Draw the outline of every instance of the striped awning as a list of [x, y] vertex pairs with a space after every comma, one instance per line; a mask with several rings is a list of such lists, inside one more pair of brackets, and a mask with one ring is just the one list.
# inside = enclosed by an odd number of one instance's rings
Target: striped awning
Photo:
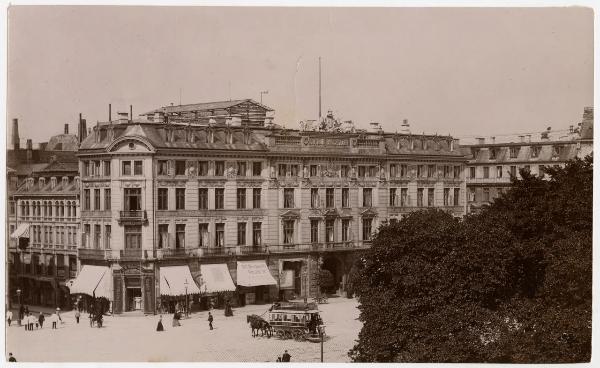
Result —
[[168, 267], [160, 267], [160, 294], [170, 296], [180, 296], [188, 294], [200, 294], [200, 290], [191, 273], [188, 266], [172, 266]]
[[28, 223], [21, 223], [17, 228], [11, 235], [11, 238], [29, 238], [29, 232], [30, 224]]
[[113, 300], [113, 291], [112, 274], [109, 267], [103, 266], [84, 265], [76, 278], [70, 288], [70, 293], [75, 294], [79, 293], [97, 297], [104, 297], [109, 300]]
[[226, 264], [200, 264], [203, 283], [202, 290], [206, 293], [213, 293], [229, 291], [235, 291], [236, 287], [232, 279]]

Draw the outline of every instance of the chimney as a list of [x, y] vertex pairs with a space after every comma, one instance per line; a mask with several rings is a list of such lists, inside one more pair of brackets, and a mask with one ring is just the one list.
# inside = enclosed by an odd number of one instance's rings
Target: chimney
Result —
[[109, 112], [108, 121], [111, 122], [112, 120], [111, 108], [111, 104], [109, 104]]
[[79, 143], [81, 143], [87, 137], [86, 120], [87, 119], [82, 119], [82, 115], [80, 112], [79, 122], [78, 133]]
[[69, 124], [64, 124], [64, 134], [67, 135], [69, 134]]
[[127, 123], [129, 121], [129, 117], [127, 112], [119, 112], [117, 113], [118, 119], [118, 123], [121, 124]]
[[495, 144], [495, 137], [492, 136], [491, 138], [490, 136], [491, 144]]
[[130, 113], [129, 117], [130, 115], [130, 120], [133, 121], [133, 118], [132, 105], [130, 105]]
[[526, 141], [527, 143], [531, 143], [531, 135], [529, 134], [527, 135], [526, 136]]
[[478, 144], [482, 145], [485, 144], [485, 138], [479, 137], [477, 139], [476, 137]]
[[13, 149], [17, 150], [20, 149], [20, 141], [18, 127], [18, 119], [14, 117], [12, 127], [12, 139]]
[[574, 127], [575, 126], [571, 125], [569, 127], [569, 133], [573, 133], [574, 131]]
[[50, 180], [50, 185], [51, 189], [54, 189], [56, 187], [57, 183], [57, 178], [55, 177], [51, 177]]
[[519, 137], [519, 142], [523, 143], [525, 140], [524, 141], [524, 137], [525, 136], [521, 135], [517, 137]]
[[26, 143], [27, 155], [27, 159], [29, 162], [32, 158], [32, 152], [33, 146], [32, 139], [27, 139]]

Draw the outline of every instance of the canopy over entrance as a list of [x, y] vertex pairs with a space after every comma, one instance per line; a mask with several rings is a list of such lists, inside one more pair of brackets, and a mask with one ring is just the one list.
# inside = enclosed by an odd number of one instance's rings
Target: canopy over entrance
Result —
[[204, 283], [203, 288], [206, 293], [214, 293], [228, 291], [235, 291], [236, 287], [232, 279], [226, 264], [200, 264], [202, 277]]
[[112, 274], [109, 267], [103, 266], [84, 265], [76, 278], [70, 287], [70, 293], [75, 294], [79, 293], [97, 297], [103, 297], [112, 300], [113, 296]]
[[258, 260], [256, 261], [251, 261], [237, 262], [237, 284], [240, 286], [252, 287], [266, 285], [277, 285], [276, 281], [271, 274], [264, 260]]
[[193, 277], [191, 274], [188, 266], [172, 266], [168, 267], [160, 267], [160, 291], [161, 295], [174, 296], [179, 296], [189, 294], [200, 294], [200, 290]]
[[11, 238], [15, 239], [18, 238], [28, 238], [29, 236], [29, 230], [30, 224], [28, 223], [21, 223], [11, 235]]

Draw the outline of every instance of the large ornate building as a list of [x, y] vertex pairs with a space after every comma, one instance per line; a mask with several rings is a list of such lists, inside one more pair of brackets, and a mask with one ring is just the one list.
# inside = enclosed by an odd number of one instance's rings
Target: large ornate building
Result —
[[252, 100], [233, 101], [166, 107], [147, 113], [146, 119], [133, 121], [124, 113], [117, 120], [98, 124], [81, 144], [78, 152], [81, 177], [81, 223], [82, 235], [79, 257], [82, 267], [71, 291], [103, 296], [111, 301], [114, 314], [138, 309], [150, 314], [192, 293], [193, 300], [203, 304], [205, 296], [227, 291], [234, 293], [236, 304], [269, 302], [284, 294], [312, 297], [319, 292], [319, 269], [329, 270], [335, 279], [331, 290], [344, 291], [348, 274], [357, 252], [369, 246], [370, 236], [382, 222], [394, 220], [413, 210], [426, 207], [442, 208], [459, 217], [466, 212], [466, 186], [463, 174], [467, 160], [454, 138], [446, 136], [398, 134], [359, 131], [349, 132], [300, 131], [282, 128], [272, 123], [269, 108]]
[[544, 168], [550, 166], [562, 166], [567, 161], [577, 157], [582, 158], [592, 153], [593, 149], [593, 108], [588, 107], [584, 109], [582, 121], [575, 126], [570, 126], [568, 130], [554, 130], [549, 129], [538, 136], [526, 135], [503, 137], [502, 141], [494, 137], [488, 138], [477, 138], [477, 143], [462, 145], [470, 158], [466, 174], [467, 185], [468, 211], [473, 212], [492, 201], [510, 186], [512, 176], [520, 177], [520, 170], [525, 169], [536, 175], [544, 175]]

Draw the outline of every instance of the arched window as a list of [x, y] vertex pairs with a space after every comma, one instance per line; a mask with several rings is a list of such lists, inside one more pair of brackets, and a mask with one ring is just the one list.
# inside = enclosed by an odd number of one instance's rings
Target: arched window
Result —
[[71, 216], [71, 208], [70, 201], [67, 201], [66, 204], [66, 217], [70, 218]]
[[76, 203], [74, 200], [72, 203], [72, 217], [75, 218], [77, 217], [76, 208]]
[[65, 213], [64, 202], [60, 202], [59, 207], [60, 205], [60, 217], [64, 217]]
[[32, 216], [35, 216], [36, 214], [36, 202], [34, 202], [36, 201], [32, 202]]
[[53, 216], [53, 211], [52, 202], [48, 202], [47, 204], [48, 208], [48, 216], [51, 217]]
[[37, 216], [40, 217], [41, 217], [42, 212], [41, 207], [41, 203], [39, 200], [37, 203]]
[[25, 216], [26, 212], [25, 207], [25, 202], [21, 201], [20, 204], [20, 214], [21, 216]]

